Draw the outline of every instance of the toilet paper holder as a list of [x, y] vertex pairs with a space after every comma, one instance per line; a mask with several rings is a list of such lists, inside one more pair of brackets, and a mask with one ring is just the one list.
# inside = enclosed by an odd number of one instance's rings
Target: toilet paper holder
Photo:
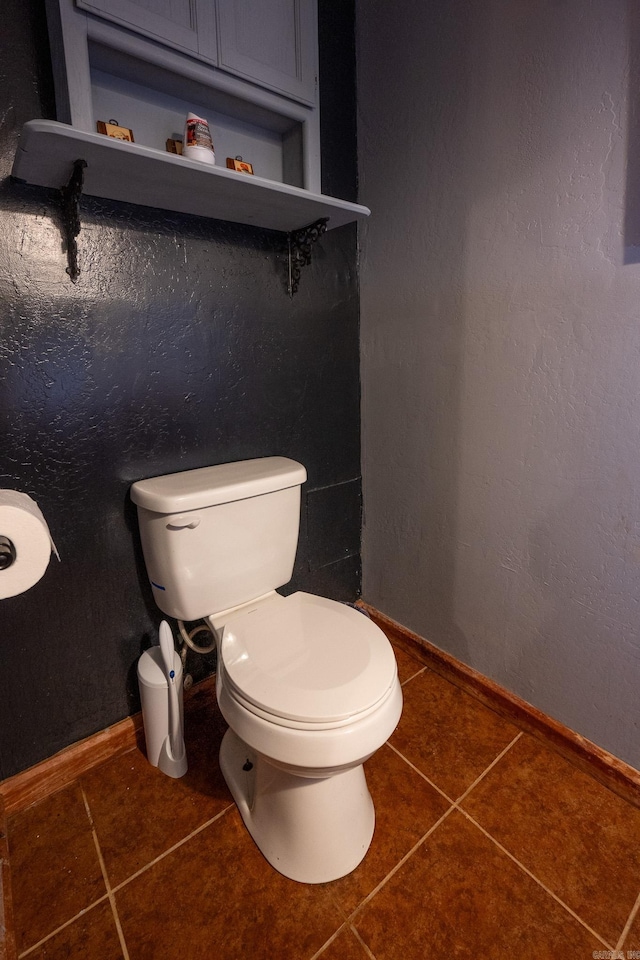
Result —
[[14, 544], [8, 537], [0, 535], [0, 572], [9, 568], [15, 562], [16, 556], [16, 552]]

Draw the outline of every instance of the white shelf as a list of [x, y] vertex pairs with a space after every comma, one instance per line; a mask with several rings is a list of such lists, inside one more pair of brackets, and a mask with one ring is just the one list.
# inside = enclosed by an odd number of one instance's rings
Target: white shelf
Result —
[[57, 121], [33, 120], [24, 124], [11, 175], [32, 185], [60, 188], [68, 183], [75, 160], [85, 159], [83, 194], [108, 199], [288, 232], [305, 227], [321, 218], [328, 217], [328, 230], [370, 215], [370, 210], [365, 206], [314, 193], [289, 185], [239, 173], [220, 166], [210, 166], [152, 148], [120, 141], [100, 134], [83, 131]]

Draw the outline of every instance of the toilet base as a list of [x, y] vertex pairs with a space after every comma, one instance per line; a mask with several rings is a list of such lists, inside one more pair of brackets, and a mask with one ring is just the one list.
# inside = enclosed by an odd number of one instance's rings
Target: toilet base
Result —
[[224, 736], [220, 750], [220, 767], [247, 828], [260, 850], [272, 866], [286, 877], [304, 883], [318, 883], [331, 881], [350, 873], [364, 858], [372, 839], [375, 821], [374, 807], [366, 782], [362, 764], [322, 779], [309, 779], [286, 772], [275, 767], [245, 744], [230, 728]]

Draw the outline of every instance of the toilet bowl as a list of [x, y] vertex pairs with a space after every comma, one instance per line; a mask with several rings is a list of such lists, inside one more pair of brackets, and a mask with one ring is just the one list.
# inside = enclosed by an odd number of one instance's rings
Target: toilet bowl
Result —
[[393, 650], [383, 632], [367, 617], [351, 606], [299, 591], [285, 598], [275, 591], [290, 579], [297, 545], [301, 482], [307, 477], [303, 466], [284, 458], [267, 458], [138, 481], [132, 488], [132, 498], [137, 505], [146, 566], [157, 603], [164, 612], [183, 620], [206, 619], [215, 634], [218, 656], [216, 688], [219, 707], [229, 727], [220, 748], [220, 767], [248, 830], [266, 859], [284, 875], [300, 882], [316, 883], [334, 880], [352, 871], [365, 856], [373, 835], [375, 819], [373, 803], [366, 784], [363, 763], [388, 739], [401, 715], [402, 697]]
[[228, 617], [221, 631], [217, 617], [207, 618], [220, 638], [217, 689], [219, 707], [231, 729], [225, 734], [220, 753], [221, 769], [246, 826], [267, 860], [285, 876], [304, 882], [326, 882], [351, 872], [363, 860], [374, 832], [374, 811], [362, 764], [386, 741], [399, 720], [402, 704], [395, 659], [386, 637], [366, 616], [342, 604], [300, 592], [284, 599], [276, 593], [235, 617]]

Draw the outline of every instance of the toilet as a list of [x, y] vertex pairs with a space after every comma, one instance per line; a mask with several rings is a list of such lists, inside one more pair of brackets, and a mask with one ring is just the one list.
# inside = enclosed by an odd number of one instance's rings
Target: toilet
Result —
[[284, 457], [269, 457], [208, 467], [137, 481], [130, 490], [137, 508], [145, 563], [156, 603], [165, 614], [183, 621], [206, 620], [215, 634], [218, 657], [216, 684], [219, 707], [229, 727], [220, 747], [220, 767], [248, 831], [267, 860], [286, 877], [305, 883], [329, 882], [351, 872], [364, 858], [373, 836], [375, 815], [362, 764], [388, 739], [399, 721], [403, 703], [394, 654], [386, 635], [369, 619], [351, 606], [300, 591], [284, 598], [275, 591], [291, 579], [298, 541], [301, 484], [307, 479], [303, 465]]

